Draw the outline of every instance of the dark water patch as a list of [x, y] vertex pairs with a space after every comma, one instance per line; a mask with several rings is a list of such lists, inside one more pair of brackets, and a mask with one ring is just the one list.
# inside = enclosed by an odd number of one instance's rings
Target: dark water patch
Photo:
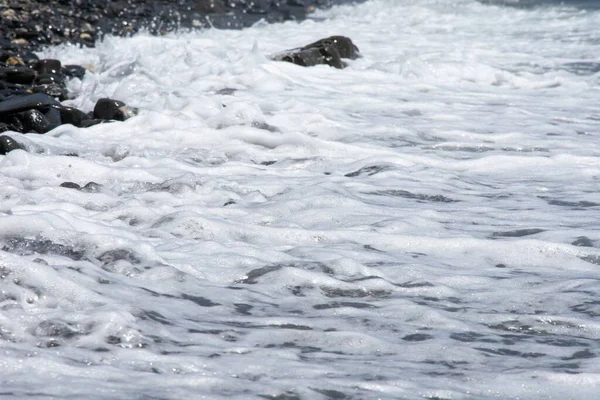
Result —
[[292, 286], [288, 287], [288, 289], [294, 296], [301, 297], [306, 297], [305, 291], [309, 291], [313, 289], [312, 287], [303, 286], [295, 285], [296, 286]]
[[231, 95], [235, 93], [238, 89], [232, 88], [223, 88], [216, 91], [215, 94], [226, 95]]
[[364, 245], [363, 247], [364, 249], [372, 252], [381, 253], [385, 253], [384, 251], [380, 250], [377, 249], [370, 245]]
[[3, 243], [1, 249], [3, 251], [23, 256], [36, 255], [56, 255], [63, 256], [75, 261], [81, 260], [85, 253], [83, 250], [75, 247], [52, 242], [51, 240], [38, 237], [34, 238], [12, 237], [1, 238]]
[[528, 229], [520, 229], [511, 231], [499, 232], [493, 232], [491, 236], [494, 237], [521, 237], [528, 236], [540, 233], [546, 231], [543, 229], [534, 228], [530, 228]]
[[551, 365], [551, 368], [554, 369], [561, 370], [562, 372], [569, 373], [579, 373], [579, 371], [573, 371], [580, 368], [580, 364], [576, 363], [558, 363], [560, 364], [555, 364]]
[[253, 127], [257, 129], [266, 130], [270, 132], [276, 133], [281, 132], [281, 130], [275, 126], [269, 124], [265, 122], [259, 121], [254, 121], [251, 123], [251, 127]]
[[409, 281], [402, 283], [396, 284], [396, 286], [404, 288], [416, 288], [429, 287], [433, 287], [436, 286], [426, 281], [424, 282], [417, 282]]
[[502, 147], [501, 150], [507, 152], [529, 153], [537, 152], [541, 152], [545, 153], [549, 152], [549, 149], [541, 147], [527, 147], [523, 148], [509, 147]]
[[321, 348], [312, 346], [302, 346], [292, 342], [285, 342], [281, 344], [269, 344], [264, 347], [267, 348], [272, 348], [291, 349], [295, 349], [299, 350], [301, 354], [306, 354], [320, 352], [324, 351]]
[[588, 349], [578, 351], [574, 352], [571, 356], [561, 358], [561, 359], [566, 361], [570, 360], [589, 359], [594, 358], [597, 356], [593, 352]]
[[191, 328], [193, 329], [188, 329], [188, 333], [192, 333], [208, 334], [215, 335], [221, 334], [226, 331], [223, 330], [213, 329], [195, 329]]
[[590, 263], [596, 265], [600, 265], [600, 255], [588, 255], [584, 256], [578, 257], [582, 260]]
[[414, 334], [410, 334], [403, 337], [402, 336], [402, 340], [412, 342], [416, 342], [429, 340], [435, 338], [433, 337], [435, 336], [427, 334], [418, 333]]
[[252, 315], [250, 312], [250, 311], [253, 307], [252, 305], [241, 303], [236, 303], [234, 304], [235, 310], [236, 312], [243, 315]]
[[379, 276], [371, 275], [367, 276], [363, 276], [361, 277], [342, 279], [338, 279], [341, 281], [349, 283], [365, 282], [374, 281], [380, 281], [388, 283], [390, 283], [390, 282], [383, 278]]
[[383, 298], [388, 297], [392, 294], [390, 291], [382, 290], [351, 289], [344, 289], [328, 287], [320, 287], [323, 294], [328, 297], [344, 297], [359, 298], [370, 297]]
[[297, 268], [309, 271], [321, 272], [332, 276], [335, 271], [323, 263], [319, 262], [295, 262], [297, 263], [267, 265], [267, 266], [252, 270], [243, 277], [235, 281], [235, 283], [254, 284], [258, 282], [258, 278], [268, 274], [279, 270], [283, 268]]
[[567, 201], [563, 200], [553, 199], [543, 196], [538, 197], [546, 201], [550, 205], [552, 205], [564, 207], [568, 207], [575, 210], [579, 209], [583, 209], [591, 207], [595, 207], [600, 206], [600, 203], [582, 200], [583, 201]]
[[243, 278], [236, 280], [236, 283], [253, 284], [257, 283], [258, 281], [257, 279], [269, 273], [280, 270], [283, 266], [279, 264], [274, 264], [276, 265], [271, 265], [252, 270], [246, 274]]
[[555, 337], [547, 337], [543, 338], [535, 338], [536, 343], [554, 346], [561, 347], [584, 347], [589, 345], [582, 341], [575, 339], [571, 338]]
[[258, 397], [271, 400], [300, 400], [302, 399], [299, 395], [294, 392], [290, 391], [286, 391], [286, 392], [275, 395], [271, 395], [259, 394]]
[[579, 61], [577, 62], [571, 62], [563, 64], [561, 69], [565, 70], [576, 75], [583, 76], [593, 75], [600, 72], [600, 62], [588, 61]]
[[470, 309], [467, 307], [461, 307], [449, 306], [445, 304], [439, 303], [445, 301], [452, 301], [449, 299], [440, 299], [440, 298], [425, 296], [427, 297], [423, 297], [423, 301], [418, 300], [413, 302], [416, 304], [439, 309], [449, 312], [454, 312], [467, 311]]
[[105, 347], [98, 347], [93, 349], [94, 352], [102, 352], [100, 353], [110, 352], [110, 349], [109, 349]]
[[575, 312], [587, 315], [591, 317], [600, 317], [600, 300], [591, 300], [578, 305], [570, 306], [570, 310]]
[[468, 365], [468, 361], [457, 361], [435, 360], [424, 360], [423, 363], [426, 364], [436, 365], [440, 365], [452, 370], [457, 368], [459, 367], [464, 368], [464, 366]]
[[143, 320], [150, 320], [161, 323], [161, 324], [166, 325], [172, 326], [173, 324], [165, 317], [159, 313], [155, 311], [144, 311], [138, 316]]
[[531, 335], [527, 334], [503, 334], [498, 336], [501, 338], [501, 343], [507, 345], [514, 345], [518, 343], [518, 342], [522, 342], [531, 339]]
[[475, 332], [461, 332], [459, 333], [454, 333], [449, 336], [452, 339], [457, 341], [470, 343], [472, 342], [493, 343], [497, 343], [498, 340], [487, 338], [486, 335]]
[[[425, 374], [432, 377], [450, 377], [454, 378], [465, 377], [465, 374], [460, 372], [456, 372], [438, 371], [429, 371], [425, 373]], [[437, 396], [433, 398], [438, 398]]]
[[399, 197], [416, 200], [420, 202], [435, 202], [448, 203], [459, 202], [459, 200], [452, 199], [442, 195], [434, 195], [418, 194], [410, 192], [405, 190], [400, 190], [391, 189], [387, 190], [381, 190], [370, 192], [364, 193], [373, 195], [384, 196]]
[[141, 261], [139, 257], [135, 253], [130, 250], [124, 249], [113, 249], [115, 250], [110, 250], [103, 253], [96, 258], [105, 266], [114, 263], [118, 261], [124, 261], [128, 262], [132, 264], [139, 264]]
[[53, 319], [51, 320], [42, 321], [35, 329], [33, 333], [37, 336], [44, 337], [50, 337], [64, 339], [69, 339], [74, 337], [83, 333], [79, 328], [74, 327], [67, 323], [63, 321]]
[[505, 321], [499, 324], [487, 325], [490, 329], [503, 331], [513, 333], [524, 333], [533, 334], [540, 333], [535, 330], [531, 325], [523, 324], [516, 320], [508, 320], [510, 321]]
[[346, 400], [353, 399], [353, 397], [342, 392], [336, 390], [328, 389], [323, 389], [309, 388], [312, 390], [322, 395], [327, 399], [336, 400]]
[[584, 247], [594, 247], [594, 242], [589, 238], [585, 236], [581, 236], [571, 243], [571, 244], [575, 246]]
[[333, 303], [318, 304], [313, 306], [314, 309], [319, 310], [338, 308], [342, 308], [346, 307], [360, 309], [374, 308], [378, 308], [377, 306], [370, 304], [366, 303], [352, 302], [331, 302]]
[[562, 7], [567, 6], [587, 10], [596, 10], [600, 9], [600, 3], [596, 0], [478, 0], [480, 3], [489, 5], [502, 6], [527, 9], [545, 7]]
[[260, 163], [260, 165], [269, 166], [274, 164], [278, 161], [272, 160], [268, 161], [264, 161]]
[[173, 194], [178, 194], [194, 190], [196, 186], [200, 184], [195, 182], [186, 183], [168, 180], [160, 183], [146, 183], [140, 187], [134, 188], [133, 192], [165, 192]]
[[392, 166], [386, 165], [373, 165], [371, 166], [366, 166], [359, 169], [353, 172], [348, 173], [343, 176], [348, 177], [355, 177], [363, 175], [370, 176], [371, 176], [383, 171], [390, 170]]
[[424, 150], [429, 150], [457, 152], [478, 153], [486, 152], [496, 150], [492, 147], [480, 145], [476, 146], [456, 145], [451, 145], [448, 144], [444, 145], [425, 146]]
[[486, 354], [492, 355], [507, 356], [523, 358], [537, 358], [547, 356], [543, 353], [531, 352], [520, 352], [515, 350], [504, 348], [495, 349], [487, 348], [475, 347], [475, 349], [480, 351]]
[[211, 307], [220, 305], [220, 303], [216, 303], [204, 297], [185, 294], [182, 294], [181, 298], [187, 300], [191, 301], [196, 304], [202, 307]]
[[283, 329], [301, 330], [305, 331], [309, 330], [313, 330], [313, 328], [305, 325], [291, 324], [284, 324], [276, 325], [270, 324], [272, 325], [256, 326], [259, 327], [265, 327]]

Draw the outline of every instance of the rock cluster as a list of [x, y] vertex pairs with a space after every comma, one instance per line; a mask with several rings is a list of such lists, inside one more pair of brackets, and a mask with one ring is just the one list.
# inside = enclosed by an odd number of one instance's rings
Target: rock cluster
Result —
[[[92, 112], [87, 113], [72, 107], [63, 106], [60, 101], [68, 99], [68, 93], [65, 84], [67, 79], [84, 77], [86, 71], [83, 67], [75, 65], [62, 65], [59, 60], [49, 59], [39, 59], [33, 53], [16, 51], [8, 45], [0, 54], [0, 133], [9, 131], [21, 133], [34, 133], [43, 134], [62, 124], [71, 124], [78, 127], [86, 127], [107, 121], [118, 120], [122, 121], [135, 114], [135, 109], [128, 107], [120, 101], [109, 99], [99, 99]], [[0, 136], [0, 154], [5, 154], [10, 151], [22, 147], [15, 139], [7, 136]]]
[[[348, 2], [348, 0], [180, 0], [176, 2], [165, 0], [115, 0], [104, 2], [89, 0], [0, 0], [0, 134], [6, 132], [43, 134], [62, 124], [71, 124], [78, 127], [86, 127], [109, 121], [122, 121], [136, 114], [136, 110], [117, 100], [105, 98], [98, 100], [93, 110], [88, 112], [60, 104], [70, 96], [65, 86], [68, 79], [83, 79], [87, 70], [77, 65], [62, 65], [61, 61], [52, 59], [39, 59], [34, 52], [44, 46], [68, 42], [80, 45], [93, 46], [97, 38], [106, 33], [123, 36], [134, 33], [143, 27], [156, 34], [187, 27], [217, 26], [238, 28], [249, 25], [261, 18], [270, 21], [304, 18], [311, 7]], [[360, 56], [358, 49], [348, 37], [333, 36], [299, 48], [276, 54], [273, 59], [308, 66], [324, 64], [337, 68], [345, 67], [344, 59], [354, 59]], [[13, 136], [0, 135], [0, 154], [24, 148]]]
[[331, 36], [297, 49], [293, 49], [276, 55], [273, 58], [277, 60], [289, 62], [302, 66], [312, 66], [320, 64], [325, 64], [340, 69], [345, 67], [346, 65], [342, 59], [356, 59], [361, 56], [358, 49], [349, 38], [342, 36]]
[[287, 20], [302, 20], [315, 8], [358, 1], [356, 0], [166, 0], [110, 0], [106, 1], [88, 0], [0, 0], [0, 38], [5, 38], [14, 44], [25, 45], [35, 49], [45, 46], [68, 42], [92, 47], [96, 40], [107, 34], [122, 36], [135, 33], [144, 28], [153, 34], [162, 34], [179, 29], [191, 29], [203, 27], [238, 28], [249, 26], [261, 19], [267, 22], [279, 22]]

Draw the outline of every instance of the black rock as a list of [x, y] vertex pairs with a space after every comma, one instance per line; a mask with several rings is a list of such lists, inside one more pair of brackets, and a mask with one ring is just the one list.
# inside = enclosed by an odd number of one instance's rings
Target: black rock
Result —
[[64, 83], [64, 78], [62, 75], [56, 74], [45, 73], [41, 73], [35, 78], [34, 83], [38, 85], [49, 84], [56, 84], [63, 85]]
[[80, 127], [85, 128], [90, 127], [95, 125], [100, 124], [107, 122], [107, 120], [101, 119], [86, 119], [82, 121], [81, 122], [79, 126]]
[[360, 55], [358, 47], [354, 45], [350, 38], [343, 36], [332, 36], [327, 38], [319, 40], [303, 47], [303, 49], [314, 48], [325, 49], [330, 48], [334, 48], [337, 52], [341, 58], [352, 59], [356, 59], [360, 57]]
[[85, 76], [86, 70], [86, 69], [80, 66], [76, 65], [65, 65], [62, 69], [62, 73], [67, 76], [81, 79]]
[[300, 50], [293, 52], [288, 53], [282, 56], [279, 60], [288, 62], [293, 63], [297, 65], [306, 67], [311, 66], [322, 64], [326, 64], [325, 60], [321, 53], [318, 49], [314, 48], [312, 49]]
[[58, 99], [60, 101], [66, 100], [68, 97], [68, 93], [65, 87], [55, 83], [51, 83], [49, 84], [45, 84], [34, 86], [31, 88], [34, 93], [42, 93]]
[[55, 127], [61, 125], [62, 123], [60, 112], [56, 107], [42, 107], [41, 110], [50, 123], [54, 125]]
[[22, 132], [25, 133], [31, 132], [44, 133], [56, 127], [47, 119], [43, 113], [36, 109], [32, 109], [16, 114], [22, 125]]
[[62, 187], [69, 188], [78, 190], [89, 193], [95, 193], [99, 192], [102, 186], [100, 184], [93, 182], [89, 182], [84, 186], [83, 187], [76, 183], [72, 182], [64, 182], [59, 186]]
[[25, 148], [20, 144], [12, 138], [9, 136], [4, 135], [0, 136], [0, 154], [3, 155], [7, 154], [11, 151], [19, 149], [25, 150]]
[[1, 122], [9, 126], [9, 130], [22, 133], [24, 132], [24, 128], [22, 123], [15, 113], [11, 115], [1, 117]]
[[120, 101], [107, 98], [103, 98], [98, 100], [94, 108], [93, 112], [93, 116], [95, 119], [112, 120], [124, 121], [134, 115], [135, 115], [136, 111], [135, 109], [129, 107], [124, 103]]
[[0, 78], [3, 78], [6, 82], [20, 84], [30, 84], [33, 82], [37, 75], [36, 71], [30, 68], [22, 66], [15, 67], [11, 67], [5, 68], [0, 69]]
[[0, 102], [0, 116], [7, 114], [15, 113], [44, 106], [61, 105], [58, 101], [48, 95], [40, 93], [36, 93], [34, 94], [15, 96]]
[[95, 182], [88, 182], [85, 186], [81, 188], [82, 191], [90, 193], [96, 193], [100, 191], [102, 186], [99, 184]]
[[63, 124], [71, 124], [77, 127], [81, 127], [83, 120], [90, 120], [87, 114], [75, 108], [63, 106], [59, 106], [61, 107], [54, 107], [59, 111], [61, 120]]
[[6, 132], [11, 130], [9, 125], [5, 123], [1, 122], [0, 123], [0, 133]]
[[64, 182], [59, 185], [61, 187], [76, 189], [79, 190], [81, 189], [81, 186], [79, 184], [72, 182]]
[[359, 51], [349, 38], [342, 36], [333, 36], [322, 39], [298, 49], [294, 49], [275, 55], [272, 59], [289, 62], [302, 66], [312, 66], [321, 64], [325, 64], [340, 69], [347, 65], [341, 59], [355, 59], [361, 56]]
[[38, 61], [35, 65], [35, 70], [40, 74], [49, 74], [56, 75], [61, 73], [62, 66], [60, 60], [50, 59], [44, 59]]

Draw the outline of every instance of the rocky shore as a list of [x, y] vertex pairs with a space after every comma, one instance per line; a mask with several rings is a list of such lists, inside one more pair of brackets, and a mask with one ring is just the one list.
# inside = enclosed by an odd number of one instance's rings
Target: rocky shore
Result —
[[[62, 105], [61, 102], [69, 98], [65, 83], [70, 79], [84, 77], [86, 70], [78, 65], [63, 65], [60, 60], [40, 60], [34, 52], [44, 47], [64, 43], [91, 47], [105, 35], [129, 36], [143, 29], [159, 36], [178, 29], [194, 29], [212, 27], [236, 29], [249, 26], [262, 19], [268, 22], [280, 22], [288, 20], [301, 20], [317, 8], [351, 2], [347, 0], [176, 0], [116, 0], [103, 2], [91, 0], [0, 0], [0, 133], [45, 133], [62, 124], [71, 124], [78, 127], [87, 127], [103, 122], [124, 120], [136, 114], [136, 110], [115, 99], [99, 99], [92, 111], [87, 112]], [[332, 36], [300, 48], [281, 52], [274, 58], [279, 61], [290, 62], [303, 66], [326, 64], [339, 69], [345, 66], [343, 59], [354, 59], [359, 57], [358, 49], [348, 37]], [[0, 140], [0, 154], [24, 148], [12, 135], [1, 135]]]

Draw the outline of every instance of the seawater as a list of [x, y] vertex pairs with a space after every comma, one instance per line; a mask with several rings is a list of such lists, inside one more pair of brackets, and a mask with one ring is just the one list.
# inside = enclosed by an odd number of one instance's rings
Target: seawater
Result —
[[[65, 103], [90, 111], [98, 97], [112, 97], [140, 109], [139, 115], [123, 123], [104, 124], [84, 129], [64, 125], [45, 135], [17, 136], [30, 149], [0, 156], [0, 398], [123, 399], [592, 399], [600, 396], [600, 92], [600, 13], [590, 8], [548, 2], [539, 7], [508, 7], [467, 0], [374, 0], [359, 5], [335, 7], [300, 23], [262, 24], [238, 31], [212, 29], [157, 37], [107, 38], [93, 50], [64, 46], [46, 49], [40, 56], [93, 66], [93, 72], [68, 84], [77, 97]], [[324, 66], [308, 68], [270, 60], [269, 55], [335, 34], [350, 36], [363, 54], [343, 71]], [[81, 191], [59, 186], [64, 182], [100, 184]]]

